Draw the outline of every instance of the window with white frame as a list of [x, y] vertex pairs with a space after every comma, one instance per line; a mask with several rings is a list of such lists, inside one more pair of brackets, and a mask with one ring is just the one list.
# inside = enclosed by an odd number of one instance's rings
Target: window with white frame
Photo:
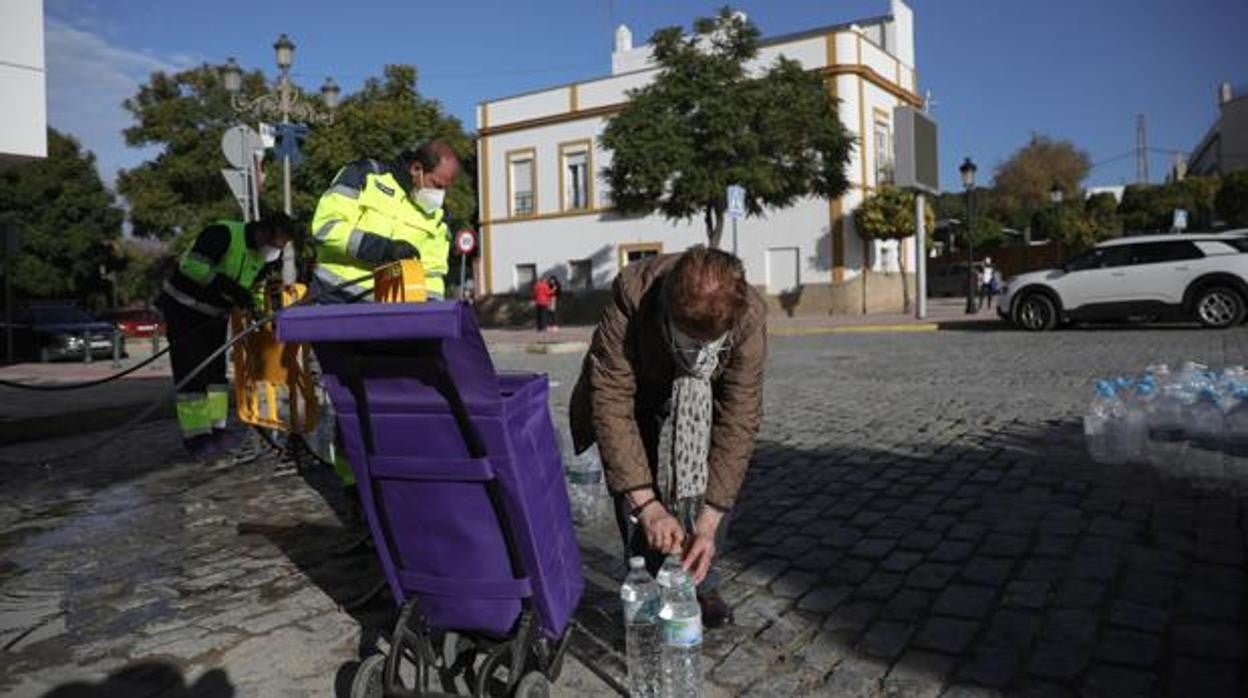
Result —
[[536, 213], [535, 156], [533, 150], [527, 150], [508, 154], [508, 180], [510, 193], [509, 198], [511, 216], [528, 216]]
[[591, 259], [584, 259], [580, 260], [571, 260], [569, 264], [570, 270], [569, 288], [573, 291], [588, 291], [593, 289], [593, 263]]
[[515, 265], [515, 287], [517, 295], [524, 297], [531, 296], [533, 283], [536, 279], [536, 265], [531, 263]]
[[590, 141], [560, 145], [562, 200], [562, 210], [566, 211], [587, 209], [591, 207]]
[[890, 128], [888, 124], [878, 120], [874, 126], [875, 185], [879, 186], [893, 183], [893, 148]]

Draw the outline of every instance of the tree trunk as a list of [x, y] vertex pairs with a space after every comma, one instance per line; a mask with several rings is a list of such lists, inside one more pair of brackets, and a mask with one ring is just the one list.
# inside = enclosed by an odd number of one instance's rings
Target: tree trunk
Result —
[[715, 249], [720, 249], [724, 225], [724, 219], [723, 210], [712, 205], [708, 205], [705, 210], [704, 217], [707, 233], [708, 246]]

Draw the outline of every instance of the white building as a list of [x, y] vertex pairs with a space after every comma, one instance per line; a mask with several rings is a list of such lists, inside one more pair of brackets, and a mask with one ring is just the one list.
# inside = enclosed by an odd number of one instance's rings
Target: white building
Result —
[[42, 0], [3, 0], [0, 4], [0, 102], [3, 106], [3, 115], [0, 119], [0, 165], [47, 156], [45, 66]]
[[[605, 290], [621, 267], [655, 253], [677, 251], [706, 241], [702, 220], [673, 223], [658, 215], [624, 218], [613, 213], [602, 169], [611, 162], [611, 153], [597, 146], [608, 118], [624, 107], [626, 91], [646, 85], [658, 73], [648, 45], [634, 47], [627, 27], [618, 28], [611, 75], [484, 102], [477, 112], [482, 249], [477, 279], [482, 294], [524, 294], [535, 275], [555, 274], [572, 292]], [[892, 109], [900, 104], [920, 105], [915, 64], [912, 11], [902, 0], [891, 0], [890, 15], [762, 40], [756, 66], [770, 66], [781, 54], [825, 75], [828, 90], [840, 99], [840, 120], [859, 140], [848, 165], [849, 191], [836, 200], [809, 198], [790, 208], [740, 221], [738, 249], [752, 283], [774, 294], [798, 295], [803, 312], [860, 312], [866, 303], [860, 284], [864, 253], [874, 271], [896, 271], [898, 264], [896, 243], [865, 243], [855, 234], [850, 213], [889, 173], [892, 160]], [[873, 307], [892, 303], [880, 293], [900, 296], [900, 282], [869, 284]], [[731, 248], [731, 223], [725, 223], [724, 248]], [[902, 252], [914, 259], [913, 241], [907, 241]]]

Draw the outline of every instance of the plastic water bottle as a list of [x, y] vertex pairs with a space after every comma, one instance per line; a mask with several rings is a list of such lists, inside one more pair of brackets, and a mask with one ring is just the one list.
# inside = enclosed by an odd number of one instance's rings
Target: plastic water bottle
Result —
[[1148, 450], [1148, 418], [1156, 392], [1156, 386], [1151, 377], [1144, 377], [1138, 383], [1125, 404], [1126, 416], [1125, 415], [1124, 461], [1131, 463], [1141, 463], [1146, 461]]
[[1228, 477], [1241, 483], [1248, 483], [1248, 385], [1239, 384], [1232, 387], [1230, 394], [1230, 406], [1225, 415], [1224, 422], [1224, 468]]
[[1096, 395], [1084, 420], [1084, 430], [1089, 452], [1095, 462], [1111, 464], [1123, 462], [1125, 455], [1122, 436], [1125, 430], [1125, 411], [1121, 402], [1115, 395], [1113, 384], [1108, 381], [1099, 381], [1096, 386]]
[[662, 653], [663, 641], [660, 633], [659, 616], [661, 602], [659, 585], [646, 571], [644, 557], [631, 557], [629, 561], [630, 570], [620, 590], [624, 614], [626, 650], [630, 696], [634, 698], [659, 698], [662, 682]]
[[579, 526], [587, 525], [596, 520], [605, 508], [607, 502], [602, 465], [597, 444], [578, 455], [572, 455], [566, 462], [565, 473], [568, 484], [574, 523]]
[[668, 584], [662, 587], [662, 605], [659, 615], [661, 620], [663, 640], [662, 655], [662, 697], [667, 698], [699, 698], [702, 694], [702, 671], [701, 664], [702, 626], [701, 611], [697, 601], [694, 583], [689, 574], [677, 562], [675, 570], [670, 570], [666, 580]]
[[1187, 409], [1187, 424], [1186, 431], [1188, 435], [1189, 448], [1185, 464], [1192, 476], [1204, 479], [1220, 479], [1223, 475], [1224, 416], [1217, 391], [1211, 385], [1207, 385], [1200, 390], [1196, 399]]
[[1168, 381], [1162, 384], [1158, 394], [1155, 398], [1147, 419], [1149, 441], [1148, 450], [1149, 462], [1159, 469], [1171, 469], [1181, 462], [1186, 449], [1185, 436], [1185, 407], [1187, 399], [1182, 385], [1173, 374]]

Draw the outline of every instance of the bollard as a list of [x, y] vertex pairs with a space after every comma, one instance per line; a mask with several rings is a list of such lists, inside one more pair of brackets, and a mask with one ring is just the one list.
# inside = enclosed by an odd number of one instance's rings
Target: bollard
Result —
[[151, 340], [151, 354], [154, 355], [159, 352], [159, 330], [153, 330], [150, 336]]
[[81, 340], [84, 353], [84, 363], [91, 363], [93, 358], [92, 355], [92, 350], [88, 333], [84, 330], [81, 337]]
[[114, 328], [112, 334], [112, 368], [120, 368], [121, 364], [120, 360], [121, 334], [118, 329]]

